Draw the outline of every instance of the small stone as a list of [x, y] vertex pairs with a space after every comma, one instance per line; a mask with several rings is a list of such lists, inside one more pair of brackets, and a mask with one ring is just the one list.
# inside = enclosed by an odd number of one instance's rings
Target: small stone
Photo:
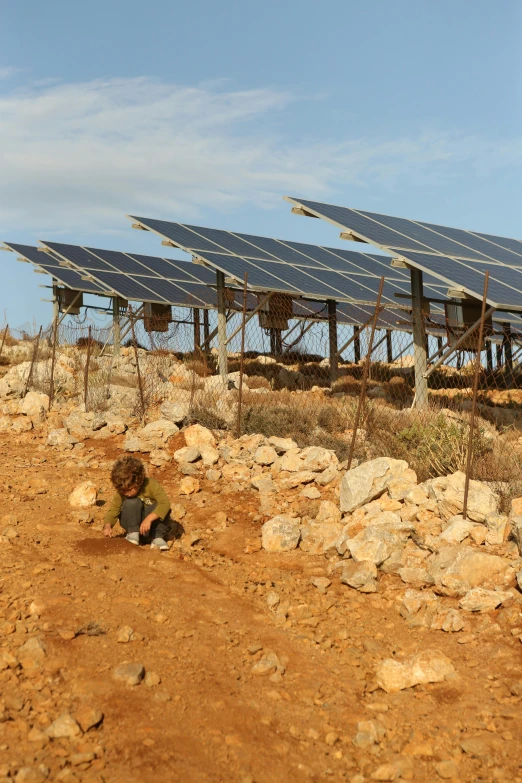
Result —
[[72, 738], [81, 734], [81, 729], [78, 723], [70, 714], [64, 713], [57, 718], [46, 730], [47, 736], [54, 739], [61, 738]]
[[379, 766], [371, 775], [371, 780], [382, 781], [394, 781], [397, 779], [399, 771], [397, 765], [394, 763], [386, 763]]
[[260, 465], [267, 466], [273, 464], [276, 460], [278, 456], [274, 448], [270, 446], [260, 446], [256, 451], [254, 455], [254, 462]]
[[333, 747], [339, 740], [339, 735], [334, 732], [328, 732], [325, 738], [325, 742], [328, 746]]
[[144, 684], [148, 687], [155, 687], [161, 683], [161, 679], [160, 675], [155, 672], [147, 672], [144, 679]]
[[142, 681], [145, 675], [145, 669], [143, 665], [138, 663], [124, 662], [115, 668], [113, 672], [113, 679], [129, 686], [136, 686]]
[[263, 525], [262, 530], [262, 548], [269, 552], [283, 552], [296, 549], [301, 535], [300, 531], [299, 520], [284, 514], [282, 514], [272, 518]]
[[77, 711], [74, 716], [81, 728], [83, 732], [88, 732], [90, 729], [98, 727], [103, 721], [104, 715], [102, 711], [94, 707], [88, 706], [84, 706]]
[[445, 780], [450, 779], [457, 778], [459, 773], [458, 768], [454, 761], [450, 760], [443, 760], [436, 765], [436, 770], [439, 777]]
[[377, 588], [376, 584], [377, 574], [377, 568], [373, 562], [367, 561], [363, 561], [357, 562], [353, 561], [350, 561], [343, 567], [340, 578], [342, 583], [363, 592], [376, 592]]
[[191, 476], [185, 476], [180, 482], [179, 489], [179, 493], [183, 495], [188, 495], [193, 494], [199, 492], [200, 486], [199, 480]]
[[280, 666], [279, 660], [276, 654], [272, 652], [268, 652], [258, 661], [252, 666], [251, 673], [256, 676], [267, 676], [276, 672]]
[[93, 506], [96, 504], [97, 496], [97, 489], [95, 485], [92, 481], [86, 481], [77, 486], [69, 496], [69, 503], [72, 508], [77, 509], [85, 509]]
[[[38, 768], [26, 766], [19, 769], [14, 779], [15, 783], [43, 783], [47, 779], [48, 775], [44, 774], [44, 772]], [[7, 780], [6, 776], [5, 780]]]
[[42, 731], [34, 727], [29, 732], [27, 736], [28, 741], [41, 744], [45, 744], [49, 741], [49, 737]]
[[157, 613], [154, 617], [155, 622], [159, 624], [164, 624], [169, 621], [169, 617], [168, 616], [162, 613]]
[[321, 494], [317, 487], [311, 486], [307, 486], [301, 491], [300, 496], [308, 499], [313, 500], [321, 498]]
[[376, 676], [377, 684], [388, 693], [393, 693], [416, 685], [442, 681], [449, 675], [455, 674], [455, 670], [450, 660], [438, 650], [425, 650], [402, 661], [390, 659], [385, 660], [377, 667]]
[[469, 612], [485, 612], [492, 611], [503, 603], [512, 599], [512, 593], [494, 590], [488, 590], [479, 586], [468, 591], [464, 597], [459, 601], [459, 607]]
[[134, 638], [134, 629], [127, 625], [119, 629], [117, 637], [117, 643], [127, 643], [131, 642]]
[[310, 581], [312, 585], [316, 587], [322, 594], [325, 594], [328, 587], [330, 587], [332, 583], [331, 580], [326, 577], [313, 577]]

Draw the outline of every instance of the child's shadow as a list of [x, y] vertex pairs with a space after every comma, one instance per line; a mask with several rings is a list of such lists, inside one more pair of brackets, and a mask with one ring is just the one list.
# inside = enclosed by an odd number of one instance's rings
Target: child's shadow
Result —
[[178, 540], [184, 535], [185, 531], [184, 527], [180, 522], [176, 521], [172, 521], [170, 527], [168, 535], [168, 539], [173, 540]]

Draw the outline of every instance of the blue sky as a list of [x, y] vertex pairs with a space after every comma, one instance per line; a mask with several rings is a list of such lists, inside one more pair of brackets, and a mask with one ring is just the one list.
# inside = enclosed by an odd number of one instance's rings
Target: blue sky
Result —
[[[254, 3], [200, 0], [184, 3], [161, 0], [91, 0], [87, 3], [0, 0], [0, 240], [35, 243], [39, 238], [159, 254], [161, 246], [154, 235], [131, 231], [126, 212], [331, 245], [340, 245], [336, 231], [325, 223], [292, 216], [282, 195], [286, 194], [522, 238], [520, 214], [522, 171], [522, 4], [517, 0], [360, 1], [344, 0]], [[4, 253], [0, 310], [14, 326], [32, 318], [48, 322], [51, 305], [40, 303], [42, 279]]]

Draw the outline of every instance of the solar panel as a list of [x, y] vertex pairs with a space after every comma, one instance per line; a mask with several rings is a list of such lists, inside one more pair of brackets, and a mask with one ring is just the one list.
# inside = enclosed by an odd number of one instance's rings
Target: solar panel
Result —
[[81, 269], [90, 270], [112, 271], [111, 265], [93, 255], [82, 247], [73, 245], [51, 242], [44, 242], [45, 247], [53, 251], [54, 254], [64, 260], [72, 263]]
[[[128, 255], [122, 252], [89, 248], [85, 248], [89, 253], [105, 262], [116, 271], [132, 275], [158, 276], [156, 272], [149, 270], [140, 263]], [[85, 268], [89, 268], [87, 265]]]
[[59, 266], [56, 260], [51, 256], [43, 252], [39, 251], [37, 247], [29, 246], [16, 243], [4, 243], [10, 248], [28, 261], [46, 272], [66, 287], [88, 293], [104, 294], [105, 290], [102, 286], [94, 282], [83, 280], [79, 272]]

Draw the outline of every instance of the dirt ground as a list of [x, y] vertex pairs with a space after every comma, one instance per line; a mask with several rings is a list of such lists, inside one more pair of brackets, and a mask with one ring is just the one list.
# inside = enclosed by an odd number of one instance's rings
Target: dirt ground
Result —
[[[377, 595], [362, 595], [333, 579], [325, 595], [312, 585], [311, 577], [325, 575], [326, 558], [297, 552], [278, 555], [255, 551], [261, 525], [256, 492], [234, 493], [203, 481], [201, 493], [181, 498], [178, 494], [180, 476], [173, 465], [150, 471], [164, 483], [173, 503], [181, 502], [188, 511], [182, 521], [184, 533], [167, 554], [130, 546], [120, 536], [107, 541], [99, 531], [104, 502], [110, 498], [109, 467], [119, 450], [119, 441], [87, 441], [79, 456], [50, 449], [35, 434], [0, 438], [0, 480], [3, 502], [2, 532], [9, 525], [18, 535], [0, 543], [0, 715], [0, 782], [89, 781], [100, 783], [215, 782], [260, 783], [318, 781], [410, 780], [423, 783], [444, 779], [463, 781], [522, 781], [522, 687], [522, 644], [511, 631], [522, 625], [519, 607], [496, 618], [502, 633], [469, 636], [409, 627], [397, 611], [405, 587], [397, 576], [382, 575]], [[452, 680], [387, 694], [375, 686], [375, 666], [384, 658], [400, 657], [426, 649], [440, 650], [453, 662], [458, 675]], [[72, 488], [89, 478], [101, 489], [93, 526], [74, 520], [67, 500]], [[102, 723], [72, 737], [48, 739], [44, 730], [60, 715], [80, 716], [86, 707], [102, 711]], [[113, 680], [113, 669], [124, 661], [141, 663], [150, 677], [134, 687]], [[271, 650], [281, 662], [280, 671], [260, 677], [251, 668]], [[42, 659], [26, 658], [17, 651], [31, 637], [41, 638], [47, 652]], [[280, 626], [266, 599], [272, 592], [289, 605], [289, 618]], [[377, 721], [375, 742], [355, 738], [361, 721]], [[125, 644], [116, 640], [122, 627], [131, 626], [135, 639]], [[217, 511], [227, 513], [226, 525], [214, 518]]]

